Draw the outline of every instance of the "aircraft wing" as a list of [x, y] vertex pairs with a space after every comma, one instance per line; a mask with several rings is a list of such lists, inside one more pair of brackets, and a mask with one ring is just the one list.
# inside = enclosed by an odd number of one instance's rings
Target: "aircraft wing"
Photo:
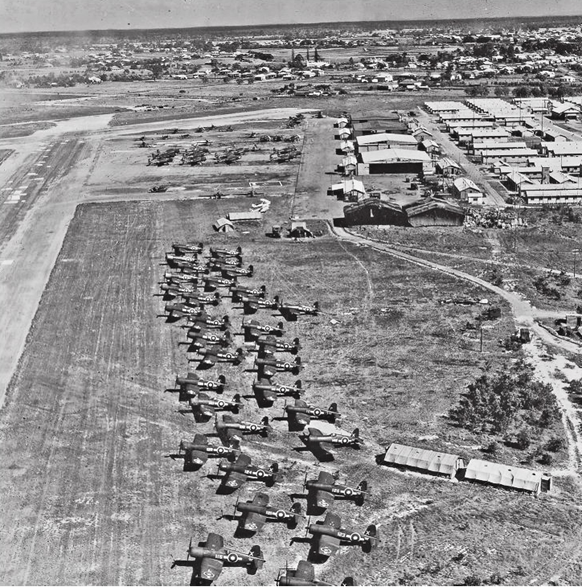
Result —
[[251, 457], [243, 453], [240, 453], [235, 463], [236, 466], [241, 466], [246, 468], [250, 466], [251, 462]]
[[210, 532], [208, 535], [205, 547], [210, 550], [221, 551], [224, 547], [224, 541], [222, 536], [218, 534]]
[[268, 506], [269, 502], [269, 496], [266, 494], [262, 492], [257, 492], [254, 497], [252, 503], [253, 505], [261, 507], [265, 507]]
[[213, 350], [208, 349], [205, 354], [204, 357], [201, 362], [208, 365], [214, 365], [216, 361], [216, 354]]
[[206, 445], [208, 444], [208, 440], [206, 436], [202, 434], [196, 434], [194, 438], [193, 444], [198, 445]]
[[218, 578], [222, 570], [223, 566], [223, 562], [219, 560], [214, 559], [206, 557], [202, 559], [200, 570], [200, 577], [205, 580], [213, 582]]
[[225, 423], [232, 423], [234, 422], [234, 418], [229, 414], [225, 414], [224, 416], [223, 414], [222, 421]]
[[325, 508], [329, 507], [333, 504], [334, 498], [332, 493], [324, 490], [318, 489], [315, 493], [314, 497], [317, 508]]
[[315, 582], [315, 574], [313, 565], [309, 562], [305, 560], [300, 560], [297, 566], [297, 569], [294, 574], [294, 578], [303, 580], [306, 584]]
[[221, 486], [230, 488], [231, 489], [237, 489], [241, 487], [247, 480], [247, 476], [243, 473], [235, 471], [228, 471], [221, 481]]
[[325, 484], [333, 485], [335, 484], [335, 480], [332, 474], [326, 471], [320, 471], [318, 479], [318, 483]]
[[259, 532], [265, 523], [266, 519], [265, 515], [255, 512], [250, 512], [245, 515], [244, 525], [244, 529], [250, 532]]
[[329, 511], [326, 515], [324, 522], [324, 526], [329, 526], [335, 529], [340, 529], [341, 525], [341, 519], [337, 514], [330, 512]]
[[340, 546], [340, 541], [339, 537], [321, 534], [319, 538], [318, 545], [318, 554], [322, 556], [331, 556], [335, 554], [338, 550]]

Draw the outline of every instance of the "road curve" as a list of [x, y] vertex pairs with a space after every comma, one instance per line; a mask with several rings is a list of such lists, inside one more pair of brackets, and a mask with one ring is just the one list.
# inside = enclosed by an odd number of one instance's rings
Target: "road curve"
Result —
[[343, 228], [334, 226], [329, 222], [332, 234], [341, 240], [367, 246], [373, 249], [421, 266], [427, 267], [480, 286], [498, 295], [510, 304], [515, 322], [519, 326], [528, 327], [545, 343], [558, 347], [562, 350], [577, 354], [581, 352], [581, 348], [578, 344], [554, 336], [547, 330], [535, 321], [536, 319], [551, 316], [565, 316], [569, 311], [557, 312], [550, 312], [537, 309], [517, 294], [503, 289], [477, 277], [456, 269], [404, 253], [386, 244], [369, 239], [353, 233]]

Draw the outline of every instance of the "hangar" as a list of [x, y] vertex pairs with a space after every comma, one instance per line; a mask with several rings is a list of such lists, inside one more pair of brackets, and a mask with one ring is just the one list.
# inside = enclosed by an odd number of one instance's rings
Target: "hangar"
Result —
[[442, 453], [426, 449], [422, 449], [394, 443], [393, 442], [387, 450], [383, 460], [383, 465], [402, 467], [427, 473], [446, 476], [452, 479], [455, 477], [459, 469], [463, 469], [465, 464], [462, 458], [454, 454]]
[[468, 464], [465, 472], [464, 479], [467, 480], [502, 486], [504, 487], [526, 491], [537, 494], [541, 492], [547, 492], [551, 490], [551, 475], [531, 470], [518, 467], [504, 465], [478, 459], [471, 459]]

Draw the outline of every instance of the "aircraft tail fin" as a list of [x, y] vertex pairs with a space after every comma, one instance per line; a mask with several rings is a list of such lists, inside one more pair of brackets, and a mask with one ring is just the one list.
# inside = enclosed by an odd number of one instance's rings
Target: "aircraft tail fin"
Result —
[[329, 407], [329, 411], [332, 412], [338, 412], [337, 403], [333, 402]]
[[368, 491], [368, 484], [366, 480], [362, 480], [357, 487], [358, 490], [361, 491]]
[[376, 525], [372, 524], [367, 527], [365, 535], [369, 538], [369, 543], [371, 550], [377, 547], [380, 540], [379, 530]]

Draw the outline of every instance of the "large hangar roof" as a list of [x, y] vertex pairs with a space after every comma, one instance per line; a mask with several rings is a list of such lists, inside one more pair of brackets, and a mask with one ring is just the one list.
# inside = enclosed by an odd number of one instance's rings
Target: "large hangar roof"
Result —
[[360, 153], [363, 164], [378, 162], [409, 161], [417, 161], [429, 163], [432, 161], [430, 155], [423, 151], [404, 149], [388, 148], [390, 149], [384, 149], [376, 150]]

